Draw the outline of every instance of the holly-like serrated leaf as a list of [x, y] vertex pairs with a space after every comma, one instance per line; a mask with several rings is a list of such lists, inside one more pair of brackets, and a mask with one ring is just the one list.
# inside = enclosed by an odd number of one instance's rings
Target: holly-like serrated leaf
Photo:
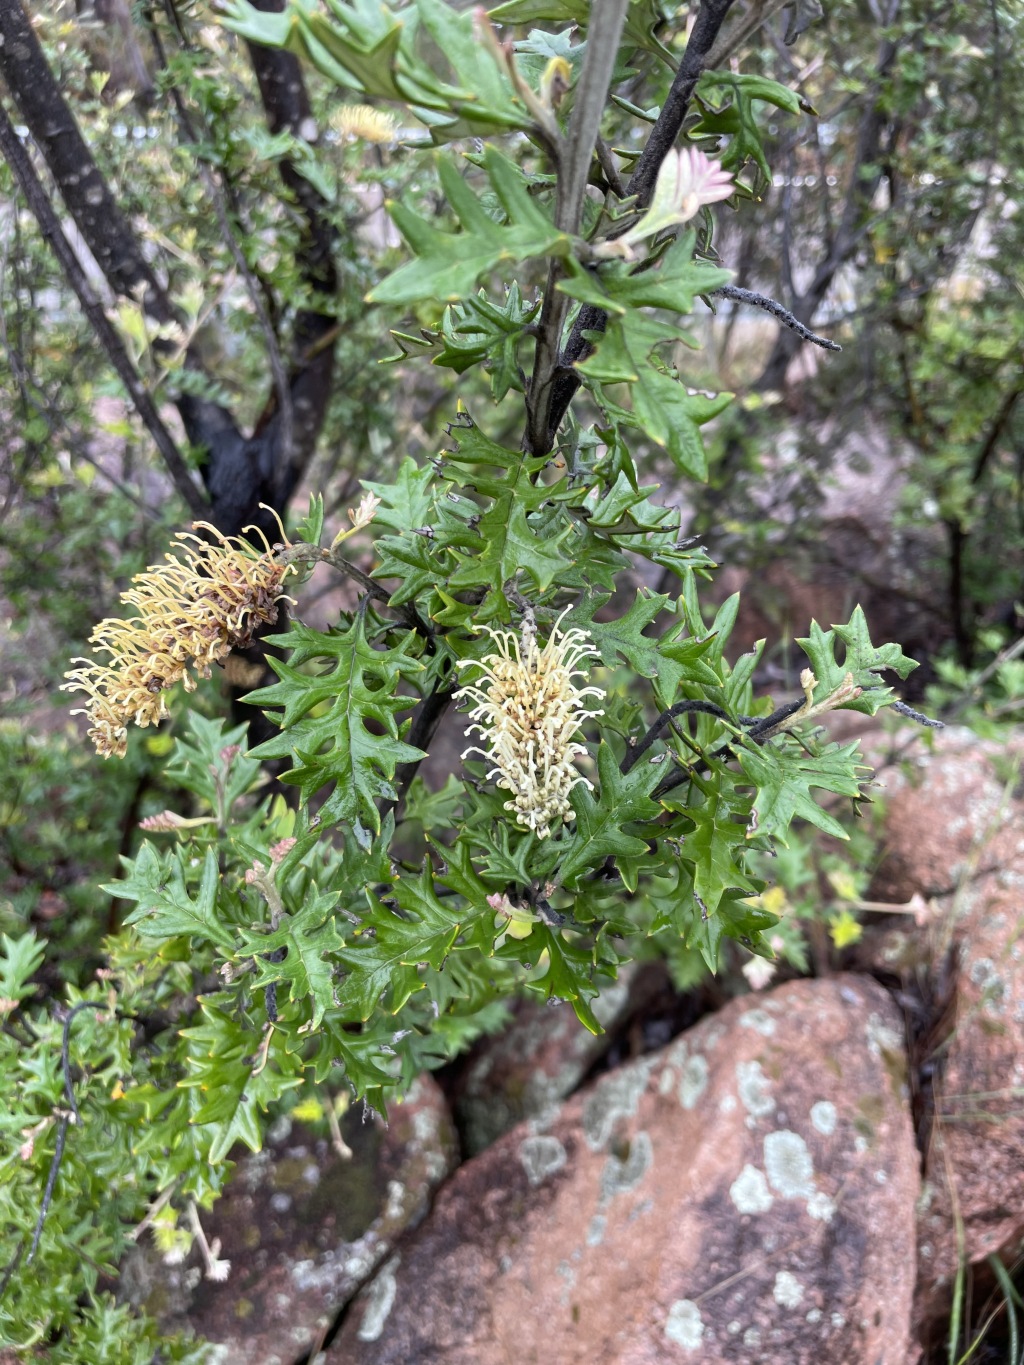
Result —
[[[284, 14], [264, 13], [242, 0], [225, 0], [221, 15], [225, 26], [250, 40], [271, 47], [285, 47], [313, 63], [331, 81], [342, 88], [412, 106], [438, 140], [529, 127], [530, 118], [504, 71], [476, 42], [471, 13], [459, 14], [437, 0], [414, 0], [411, 8], [396, 16], [386, 5], [368, 0], [332, 0], [327, 12], [306, 4], [294, 4]], [[417, 54], [415, 42], [417, 18], [447, 58], [459, 85], [445, 82]]]
[[168, 776], [173, 782], [198, 796], [222, 823], [226, 823], [234, 804], [257, 784], [260, 778], [260, 765], [249, 757], [246, 751], [248, 728], [245, 724], [225, 731], [223, 719], [207, 719], [193, 710], [187, 717], [187, 737], [177, 737], [173, 758], [167, 769]]
[[655, 677], [661, 665], [658, 640], [643, 634], [670, 601], [668, 595], [640, 591], [625, 615], [612, 621], [598, 620], [594, 617], [611, 598], [609, 593], [588, 593], [565, 618], [563, 629], [582, 628], [589, 632], [604, 664], [610, 667], [615, 665], [621, 656], [637, 673], [649, 678]]
[[390, 1013], [395, 1014], [424, 983], [416, 969], [422, 962], [440, 970], [465, 922], [488, 911], [486, 904], [467, 908], [458, 899], [442, 902], [435, 891], [431, 870], [425, 866], [418, 878], [406, 876], [396, 883], [393, 892], [398, 912], [368, 893], [370, 911], [358, 936], [354, 936], [337, 954], [348, 972], [336, 995], [339, 1008], [359, 1019], [369, 1019], [383, 998]]
[[545, 950], [548, 963], [546, 973], [532, 984], [534, 988], [543, 991], [546, 998], [568, 1001], [582, 1024], [593, 1034], [598, 1035], [603, 1031], [589, 1003], [600, 992], [593, 978], [594, 973], [593, 950], [568, 942], [561, 933], [544, 924], [537, 924], [529, 940], [529, 952]]
[[[578, 25], [585, 33], [594, 9], [593, 0], [506, 0], [488, 12], [493, 21], [504, 24], [524, 24], [537, 22]], [[624, 42], [662, 56], [668, 55], [654, 35], [663, 21], [663, 15], [655, 0], [631, 0], [627, 12], [623, 35]]]
[[814, 756], [789, 745], [771, 744], [761, 747], [749, 743], [738, 749], [737, 754], [743, 772], [758, 789], [746, 838], [766, 836], [788, 845], [787, 834], [792, 820], [799, 817], [839, 839], [849, 838], [843, 826], [810, 796], [813, 788], [852, 798], [862, 795], [857, 774], [858, 744], [854, 742], [846, 746], [831, 743]]
[[147, 840], [142, 846], [133, 862], [124, 861], [129, 874], [125, 879], [106, 884], [101, 889], [113, 896], [136, 903], [137, 908], [125, 917], [124, 923], [136, 925], [137, 932], [148, 937], [164, 938], [187, 936], [210, 942], [231, 953], [234, 949], [235, 939], [233, 929], [219, 921], [217, 910], [219, 872], [216, 852], [211, 847], [206, 850], [200, 884], [195, 897], [190, 893], [180, 853], [174, 849], [161, 857]]
[[381, 536], [374, 544], [379, 560], [373, 571], [373, 577], [388, 583], [396, 578], [398, 582], [389, 600], [392, 605], [400, 605], [414, 600], [422, 593], [446, 581], [451, 570], [448, 546], [432, 536], [413, 532], [404, 532], [399, 535]]
[[448, 582], [453, 590], [479, 585], [487, 585], [497, 590], [508, 580], [524, 569], [533, 576], [541, 593], [546, 591], [558, 575], [565, 573], [568, 557], [560, 546], [572, 530], [568, 524], [561, 526], [554, 536], [543, 534], [532, 526], [522, 504], [511, 496], [499, 500], [493, 509], [482, 517], [478, 524], [481, 546], [479, 554], [465, 558]]
[[609, 744], [601, 743], [598, 752], [599, 791], [596, 798], [583, 782], [574, 787], [571, 798], [576, 815], [574, 834], [558, 871], [558, 879], [567, 885], [586, 872], [597, 867], [608, 857], [640, 854], [646, 846], [644, 839], [623, 832], [623, 827], [633, 821], [651, 820], [660, 813], [660, 806], [649, 798], [649, 793], [657, 781], [658, 771], [649, 763], [639, 763], [625, 776], [621, 773]]
[[528, 456], [521, 450], [510, 449], [491, 440], [468, 418], [464, 424], [451, 426], [452, 449], [445, 454], [444, 472], [456, 483], [496, 499], [513, 495], [527, 511], [535, 511], [552, 496], [553, 487], [538, 482], [538, 476], [549, 464], [547, 457], [537, 458]]
[[600, 307], [611, 315], [622, 315], [628, 311], [646, 307], [662, 309], [675, 314], [692, 314], [696, 298], [710, 293], [730, 280], [733, 272], [695, 258], [696, 234], [690, 230], [679, 235], [654, 268], [637, 272], [633, 266], [620, 261], [603, 263], [597, 277], [573, 259], [569, 264], [570, 277], [558, 285], [560, 291]]
[[[282, 779], [299, 785], [306, 800], [327, 783], [336, 784], [321, 813], [323, 820], [361, 821], [377, 833], [381, 823], [376, 802], [395, 797], [391, 781], [399, 764], [423, 758], [423, 752], [401, 741], [394, 713], [412, 706], [413, 699], [398, 694], [399, 680], [422, 673], [422, 666], [400, 648], [375, 649], [367, 642], [364, 612], [359, 612], [345, 629], [325, 634], [296, 622], [287, 634], [272, 637], [272, 642], [291, 649], [290, 661], [270, 660], [281, 681], [248, 695], [247, 701], [280, 710], [274, 718], [283, 726], [282, 733], [252, 750], [252, 758], [291, 757], [296, 764]], [[321, 673], [302, 672], [302, 666], [312, 662], [334, 665]], [[374, 721], [385, 733], [372, 733], [366, 722]]]
[[[677, 326], [670, 325], [633, 308], [609, 319], [605, 332], [594, 337], [596, 345], [593, 354], [575, 367], [605, 405], [618, 418], [636, 425], [669, 454], [682, 472], [701, 480], [707, 477], [707, 459], [699, 428], [729, 406], [732, 394], [707, 395], [689, 391], [683, 382], [662, 368], [655, 353], [664, 343], [682, 340], [694, 344], [692, 339]], [[605, 392], [606, 386], [628, 384], [633, 406], [632, 413], [612, 402]]]
[[703, 806], [685, 808], [683, 814], [694, 824], [680, 843], [679, 857], [692, 866], [694, 890], [709, 917], [716, 913], [725, 892], [730, 889], [750, 892], [756, 888], [739, 864], [738, 857], [742, 857], [743, 828], [733, 817], [734, 811], [717, 790], [712, 790]]
[[610, 488], [601, 482], [595, 483], [581, 501], [575, 501], [572, 505], [586, 515], [588, 525], [594, 529], [603, 530], [617, 536], [634, 536], [638, 533], [678, 527], [679, 515], [677, 509], [655, 503], [647, 496], [659, 488], [657, 484], [638, 488], [621, 469]]
[[[702, 110], [700, 120], [690, 134], [695, 137], [708, 136], [728, 137], [729, 141], [720, 156], [722, 167], [739, 169], [749, 158], [755, 162], [765, 179], [770, 180], [771, 172], [763, 150], [761, 133], [753, 109], [754, 101], [766, 102], [792, 114], [799, 114], [801, 107], [800, 97], [787, 87], [762, 76], [720, 71], [706, 71], [697, 86], [698, 107]], [[714, 107], [714, 101], [724, 97], [729, 101], [720, 107]]]
[[[332, 985], [336, 964], [332, 959], [343, 946], [331, 913], [339, 898], [340, 892], [317, 893], [314, 886], [299, 911], [284, 916], [277, 930], [267, 934], [245, 934], [237, 958], [252, 956], [260, 987], [275, 981], [288, 984], [290, 1000], [297, 1002], [312, 997], [311, 1028], [319, 1027], [324, 1011], [333, 1004]], [[284, 958], [278, 962], [267, 961], [268, 956], [280, 949], [286, 949]]]
[[451, 546], [458, 565], [449, 578], [447, 588], [453, 592], [481, 585], [500, 591], [504, 583], [524, 569], [532, 574], [542, 592], [546, 590], [559, 573], [564, 573], [571, 558], [561, 546], [573, 530], [568, 520], [552, 529], [533, 524], [538, 511], [555, 496], [555, 488], [537, 481], [548, 460], [528, 457], [521, 451], [512, 451], [487, 439], [474, 425], [453, 428], [455, 447], [447, 456], [445, 469], [460, 483], [494, 499], [492, 505], [477, 518], [475, 529], [467, 532], [458, 546]]
[[29, 984], [30, 978], [41, 966], [45, 956], [45, 947], [33, 931], [16, 937], [0, 934], [0, 997], [17, 1002], [34, 993], [35, 987]]
[[[178, 1084], [199, 1093], [201, 1102], [189, 1121], [205, 1130], [204, 1136], [209, 1143], [208, 1160], [215, 1164], [223, 1161], [238, 1140], [255, 1152], [260, 1152], [265, 1121], [260, 1116], [274, 1100], [301, 1082], [299, 1074], [283, 1074], [278, 1067], [288, 1064], [287, 1054], [281, 1051], [274, 1062], [256, 1070], [256, 1057], [262, 1038], [207, 999], [201, 1000], [202, 1022], [180, 1033], [186, 1041], [186, 1075]], [[296, 1072], [301, 1064], [297, 1057], [292, 1066]]]
[[436, 478], [434, 470], [429, 464], [420, 466], [409, 456], [405, 456], [400, 463], [393, 482], [385, 484], [365, 480], [361, 481], [363, 487], [381, 499], [381, 504], [374, 515], [374, 527], [383, 526], [399, 532], [420, 529], [428, 523], [436, 495]]
[[[882, 685], [878, 675], [885, 670], [891, 670], [904, 679], [918, 664], [905, 655], [898, 644], [890, 643], [876, 648], [871, 642], [863, 609], [858, 605], [847, 624], [836, 626], [825, 633], [815, 621], [811, 623], [809, 637], [796, 640], [809, 661], [817, 681], [812, 697], [816, 703], [824, 700], [841, 686], [848, 674], [852, 674], [854, 683], [863, 689], [861, 696], [843, 704], [841, 708], [871, 715], [897, 698], [890, 687]], [[842, 663], [836, 662], [836, 644], [839, 640], [846, 647]]]
[[[423, 339], [408, 339], [432, 352], [432, 364], [449, 368], [460, 374], [475, 365], [486, 362], [491, 373], [492, 393], [495, 402], [500, 402], [511, 387], [522, 388], [518, 358], [519, 344], [539, 310], [539, 303], [524, 304], [518, 283], [514, 282], [508, 288], [504, 303], [500, 306], [491, 302], [483, 291], [459, 304], [446, 309], [438, 331], [424, 332]], [[396, 337], [400, 345], [404, 339], [399, 333]]]
[[566, 618], [566, 625], [586, 628], [590, 633], [605, 665], [614, 666], [617, 655], [626, 661], [636, 673], [655, 681], [655, 691], [660, 705], [670, 705], [681, 685], [688, 682], [717, 687], [722, 685], [721, 665], [715, 663], [716, 645], [713, 633], [707, 633], [700, 639], [674, 639], [685, 627], [680, 624], [673, 625], [660, 637], [643, 634], [673, 599], [663, 594], [640, 593], [624, 616], [612, 621], [594, 619], [609, 598], [607, 594], [588, 593]]
[[566, 257], [572, 252], [572, 238], [558, 229], [543, 208], [529, 195], [521, 170], [490, 146], [482, 159], [493, 189], [507, 217], [503, 224], [491, 217], [450, 160], [442, 156], [437, 167], [444, 195], [464, 229], [457, 233], [444, 232], [400, 203], [389, 203], [388, 210], [416, 257], [376, 285], [367, 299], [374, 304], [407, 305], [428, 298], [452, 303], [474, 295], [478, 283], [501, 265], [513, 267], [527, 260], [542, 256]]

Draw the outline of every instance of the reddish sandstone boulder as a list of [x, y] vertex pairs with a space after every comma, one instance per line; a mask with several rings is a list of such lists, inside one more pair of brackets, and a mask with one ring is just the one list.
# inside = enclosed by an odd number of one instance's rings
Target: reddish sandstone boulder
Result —
[[926, 932], [934, 971], [946, 956], [956, 984], [944, 1027], [934, 1040], [941, 1065], [935, 1087], [935, 1119], [930, 1129], [919, 1229], [920, 1280], [915, 1314], [922, 1340], [930, 1339], [948, 1315], [958, 1258], [954, 1208], [962, 1220], [964, 1253], [968, 1264], [983, 1263], [988, 1255], [1002, 1250], [1015, 1257], [1024, 1233], [1024, 1121], [1019, 1098], [1024, 1081], [1024, 806], [1018, 781], [1024, 745], [984, 742], [960, 728], [938, 734], [932, 752], [924, 752], [883, 778], [886, 797], [885, 850], [872, 895], [902, 900], [916, 893], [931, 900]]
[[475, 1048], [449, 1094], [465, 1157], [475, 1156], [523, 1120], [538, 1118], [573, 1092], [597, 1061], [604, 1057], [621, 1023], [672, 990], [663, 963], [627, 964], [614, 982], [606, 982], [592, 1007], [605, 1032], [595, 1036], [580, 1023], [569, 1004], [521, 999], [514, 1004], [514, 1017], [502, 1034], [482, 1039]]
[[674, 1361], [905, 1365], [915, 1270], [914, 1225], [918, 1162], [906, 1104], [901, 1022], [885, 990], [866, 978], [792, 982], [765, 996], [735, 1002], [690, 1030], [664, 1050], [623, 1066], [542, 1119], [521, 1125], [460, 1169], [438, 1194], [431, 1215], [358, 1298], [327, 1355], [330, 1365], [573, 1365], [665, 1365]]

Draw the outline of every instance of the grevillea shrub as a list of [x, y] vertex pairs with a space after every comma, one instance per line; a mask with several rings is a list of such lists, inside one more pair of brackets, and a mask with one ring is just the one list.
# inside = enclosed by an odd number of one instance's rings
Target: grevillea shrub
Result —
[[[24, 1346], [48, 1341], [56, 1359], [152, 1359], [153, 1329], [99, 1291], [132, 1235], [151, 1235], [172, 1260], [198, 1242], [210, 1278], [230, 1270], [202, 1235], [201, 1213], [220, 1193], [236, 1143], [258, 1150], [270, 1116], [302, 1099], [329, 1110], [340, 1091], [383, 1112], [423, 1069], [437, 1066], [502, 1021], [516, 993], [564, 1003], [595, 1032], [594, 997], [639, 952], [717, 968], [724, 940], [768, 962], [779, 917], [763, 901], [758, 856], [787, 844], [795, 820], [845, 838], [836, 806], [860, 801], [866, 776], [855, 744], [832, 744], [818, 722], [837, 708], [870, 714], [899, 701], [890, 684], [914, 667], [895, 644], [874, 645], [862, 612], [829, 629], [808, 622], [798, 695], [770, 698], [759, 683], [759, 649], [737, 656], [728, 648], [739, 600], [708, 611], [700, 599], [714, 564], [686, 535], [684, 488], [708, 472], [701, 430], [730, 404], [689, 357], [688, 314], [729, 296], [730, 269], [715, 256], [713, 211], [739, 214], [769, 183], [759, 120], [797, 115], [800, 97], [755, 73], [701, 74], [729, 16], [730, 0], [706, 0], [687, 39], [678, 18], [651, 28], [646, 4], [509, 1], [487, 16], [424, 0], [393, 12], [376, 1], [268, 13], [231, 0], [224, 23], [255, 44], [287, 45], [361, 103], [372, 102], [415, 142], [429, 193], [388, 207], [406, 250], [367, 298], [410, 366], [427, 361], [452, 373], [448, 435], [430, 460], [398, 459], [391, 481], [363, 481], [364, 497], [343, 530], [325, 529], [322, 498], [279, 541], [184, 531], [164, 561], [138, 576], [67, 676], [100, 754], [117, 764], [133, 730], [174, 716], [173, 806], [146, 821], [146, 839], [106, 890], [128, 908], [97, 978], [55, 1014], [31, 1002], [40, 948], [31, 935], [2, 941], [0, 1055], [9, 1103], [2, 1122], [3, 1333]], [[190, 686], [275, 617], [281, 600], [315, 571], [355, 586], [354, 606], [321, 631], [296, 618], [272, 640], [276, 680], [247, 697], [277, 725], [272, 737], [247, 751], [245, 730], [190, 710]], [[445, 783], [425, 782], [419, 766], [461, 709], [472, 732]]]

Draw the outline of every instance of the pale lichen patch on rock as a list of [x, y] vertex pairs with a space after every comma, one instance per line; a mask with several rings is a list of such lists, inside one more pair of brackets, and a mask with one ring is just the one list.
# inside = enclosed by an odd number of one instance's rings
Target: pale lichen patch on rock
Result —
[[734, 1205], [741, 1214], [758, 1214], [767, 1212], [773, 1206], [774, 1198], [769, 1190], [764, 1173], [748, 1162], [730, 1187], [729, 1194]]
[[694, 1108], [707, 1087], [709, 1071], [708, 1063], [705, 1057], [698, 1054], [689, 1058], [683, 1067], [679, 1085], [679, 1101], [684, 1109], [689, 1110]]
[[614, 1152], [610, 1154], [601, 1175], [601, 1192], [602, 1202], [607, 1201], [617, 1195], [629, 1192], [637, 1186], [650, 1168], [653, 1160], [653, 1150], [649, 1133], [640, 1130], [632, 1138], [627, 1152], [621, 1157]]
[[871, 1056], [877, 1059], [882, 1057], [885, 1052], [891, 1053], [902, 1052], [903, 1046], [903, 1038], [898, 1032], [884, 1021], [878, 1013], [874, 1012], [868, 1018], [866, 1030], [868, 1049]]
[[812, 1105], [810, 1112], [811, 1123], [818, 1132], [825, 1136], [831, 1136], [835, 1131], [837, 1123], [837, 1110], [835, 1104], [827, 1100], [821, 1100]]
[[581, 1117], [581, 1124], [585, 1140], [592, 1151], [599, 1151], [605, 1146], [612, 1134], [618, 1120], [635, 1116], [641, 1096], [645, 1093], [653, 1066], [652, 1062], [642, 1060], [602, 1079], [585, 1101]]
[[805, 1141], [800, 1135], [790, 1130], [777, 1130], [766, 1135], [763, 1144], [765, 1170], [769, 1184], [780, 1196], [788, 1198], [809, 1198], [817, 1192], [813, 1180], [813, 1163]]
[[665, 1326], [665, 1334], [671, 1342], [687, 1351], [695, 1351], [700, 1349], [704, 1333], [704, 1324], [698, 1305], [690, 1300], [677, 1300], [671, 1305]]
[[357, 1332], [358, 1339], [365, 1342], [377, 1341], [382, 1333], [394, 1303], [397, 1291], [396, 1271], [400, 1261], [400, 1255], [395, 1255], [384, 1266], [365, 1291], [365, 1301], [366, 1305], [361, 1323]]
[[821, 1191], [817, 1191], [808, 1198], [807, 1207], [807, 1213], [813, 1219], [827, 1223], [831, 1222], [836, 1212], [836, 1206], [834, 1200]]
[[740, 1026], [752, 1029], [765, 1037], [769, 1037], [776, 1033], [777, 1023], [763, 1008], [752, 1008], [740, 1016], [738, 1022]]
[[798, 1307], [804, 1298], [804, 1287], [796, 1277], [790, 1271], [782, 1270], [777, 1273], [773, 1289], [773, 1298], [780, 1307], [794, 1309]]
[[752, 1120], [765, 1117], [775, 1111], [776, 1103], [770, 1092], [770, 1081], [764, 1073], [760, 1062], [756, 1058], [737, 1063], [736, 1068], [737, 1085], [739, 1098]]
[[567, 1161], [566, 1151], [559, 1139], [551, 1135], [535, 1135], [525, 1138], [521, 1143], [519, 1149], [519, 1157], [531, 1185], [535, 1187], [564, 1167]]

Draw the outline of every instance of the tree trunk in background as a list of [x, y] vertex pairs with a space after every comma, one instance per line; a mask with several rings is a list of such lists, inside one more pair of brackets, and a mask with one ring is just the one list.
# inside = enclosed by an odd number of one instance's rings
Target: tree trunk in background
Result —
[[[237, 534], [246, 524], [258, 525], [272, 541], [277, 534], [275, 520], [259, 504], [283, 511], [312, 456], [326, 413], [334, 367], [333, 333], [337, 323], [333, 312], [302, 308], [296, 316], [288, 347], [288, 385], [294, 419], [287, 455], [281, 449], [281, 416], [275, 399], [267, 404], [264, 418], [253, 434], [244, 435], [226, 406], [187, 394], [173, 397], [190, 442], [206, 451], [201, 473], [210, 502], [209, 520], [227, 534]], [[140, 299], [145, 310], [157, 323], [177, 320], [174, 305], [102, 175], [55, 80], [20, 0], [0, 0], [0, 74], [52, 175], [65, 204], [115, 296]], [[271, 132], [287, 128], [296, 136], [312, 141], [316, 132], [298, 60], [290, 54], [249, 46]], [[308, 286], [327, 299], [338, 289], [332, 254], [334, 236], [320, 194], [285, 160], [281, 167], [286, 189], [304, 217], [305, 231], [297, 262]], [[202, 359], [192, 350], [185, 361], [193, 371], [206, 375]], [[285, 0], [261, 0], [261, 8], [280, 11]]]

